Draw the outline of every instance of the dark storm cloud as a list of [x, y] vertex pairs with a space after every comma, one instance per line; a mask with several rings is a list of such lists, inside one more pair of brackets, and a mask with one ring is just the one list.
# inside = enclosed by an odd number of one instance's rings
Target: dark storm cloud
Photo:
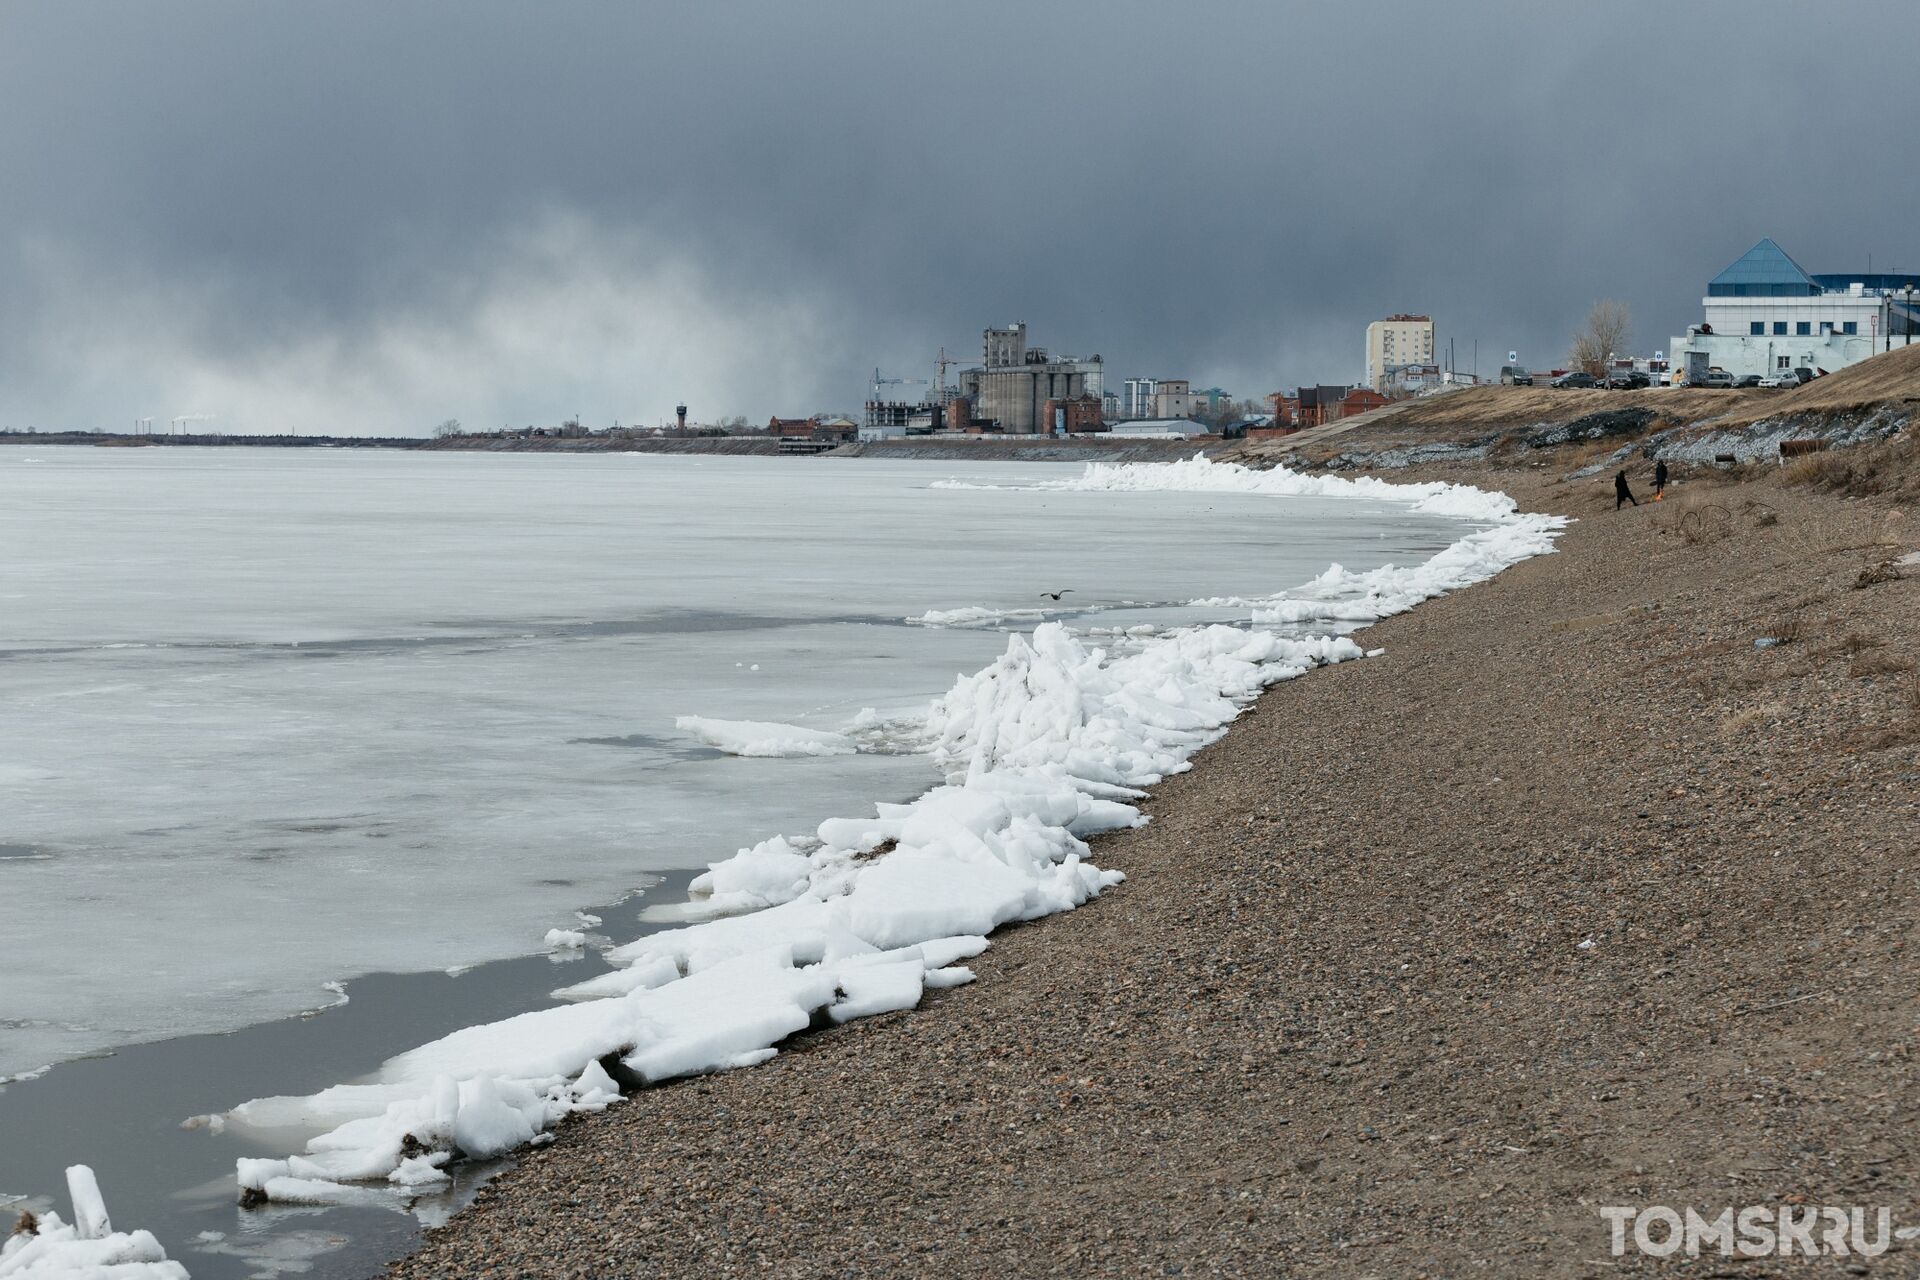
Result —
[[1391, 310], [1428, 310], [1462, 353], [1478, 338], [1483, 369], [1510, 347], [1550, 364], [1594, 297], [1628, 301], [1642, 349], [1658, 347], [1696, 315], [1706, 276], [1768, 234], [1814, 271], [1920, 262], [1902, 184], [1913, 160], [1900, 93], [1920, 49], [1909, 3], [1606, 4], [707, 4], [32, 4], [0, 2], [0, 425], [117, 425], [139, 413], [216, 412], [234, 426], [417, 431], [451, 413], [473, 422], [659, 418], [683, 395], [705, 416], [855, 408], [870, 368], [924, 377], [939, 344], [974, 356], [981, 326], [1025, 318], [1042, 345], [1106, 357], [1109, 375], [1187, 376], [1253, 396], [1287, 383], [1357, 378], [1364, 323]]

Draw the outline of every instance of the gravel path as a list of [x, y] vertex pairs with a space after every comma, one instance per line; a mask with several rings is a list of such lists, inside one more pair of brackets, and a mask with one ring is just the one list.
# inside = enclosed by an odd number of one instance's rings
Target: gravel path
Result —
[[[1596, 1205], [1883, 1204], [1920, 1226], [1914, 1149], [1916, 977], [1912, 883], [1920, 838], [1920, 721], [1900, 669], [1920, 631], [1920, 576], [1855, 590], [1875, 509], [1740, 485], [1613, 515], [1609, 485], [1558, 487], [1527, 476], [1483, 476], [1535, 507], [1579, 514], [1561, 551], [1369, 631], [1388, 654], [1276, 687], [1192, 770], [1157, 789], [1150, 827], [1099, 841], [1096, 860], [1128, 871], [1128, 883], [1080, 911], [998, 934], [973, 986], [928, 994], [920, 1009], [797, 1039], [767, 1066], [654, 1089], [603, 1116], [572, 1122], [391, 1273], [397, 1276], [1595, 1275], [1655, 1270], [1654, 1260], [1613, 1257]], [[1820, 1260], [1794, 1273], [1920, 1273], [1920, 1241], [1873, 1260]], [[1783, 1262], [1702, 1262], [1694, 1274], [1775, 1275]], [[1791, 631], [1788, 643], [1756, 650], [1755, 636]]]

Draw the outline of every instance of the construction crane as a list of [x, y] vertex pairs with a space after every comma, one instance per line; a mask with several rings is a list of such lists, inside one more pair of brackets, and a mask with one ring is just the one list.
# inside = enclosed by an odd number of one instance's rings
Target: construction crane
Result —
[[960, 357], [949, 357], [941, 346], [936, 360], [937, 370], [936, 395], [943, 396], [951, 389], [947, 381], [947, 370], [950, 366], [965, 363]]
[[889, 378], [883, 377], [880, 369], [876, 366], [872, 382], [872, 392], [871, 399], [877, 402], [881, 400], [881, 387], [886, 386], [915, 385], [928, 385], [928, 380], [913, 378]]

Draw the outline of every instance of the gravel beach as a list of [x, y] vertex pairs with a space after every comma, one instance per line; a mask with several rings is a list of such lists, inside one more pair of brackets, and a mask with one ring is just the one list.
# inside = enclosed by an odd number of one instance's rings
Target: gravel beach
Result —
[[[1531, 472], [1442, 477], [1508, 490], [1527, 508], [1575, 515], [1559, 551], [1365, 632], [1386, 654], [1274, 687], [1192, 770], [1156, 788], [1149, 827], [1096, 841], [1094, 860], [1130, 878], [1086, 908], [997, 934], [972, 986], [928, 993], [920, 1008], [797, 1038], [765, 1066], [653, 1088], [600, 1116], [574, 1119], [390, 1272], [397, 1276], [1569, 1276], [1655, 1272], [1679, 1261], [1613, 1254], [1598, 1206], [1887, 1205], [1896, 1224], [1920, 1225], [1913, 1123], [1920, 988], [1911, 874], [1920, 857], [1920, 692], [1914, 685], [1920, 566], [1862, 586], [1862, 572], [1920, 539], [1884, 505], [1708, 476], [1616, 515], [1609, 478], [1561, 484]], [[1698, 1260], [1690, 1275], [1920, 1274], [1920, 1240], [1873, 1258]]]

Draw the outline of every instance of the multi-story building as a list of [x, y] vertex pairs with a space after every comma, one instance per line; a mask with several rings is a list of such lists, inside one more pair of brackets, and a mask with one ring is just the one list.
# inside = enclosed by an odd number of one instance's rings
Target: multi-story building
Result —
[[1397, 314], [1369, 324], [1366, 333], [1366, 383], [1377, 391], [1385, 391], [1389, 367], [1397, 365], [1430, 364], [1435, 360], [1434, 324], [1426, 315]]
[[1146, 419], [1155, 416], [1155, 396], [1159, 380], [1151, 378], [1128, 378], [1124, 384], [1124, 393], [1121, 409], [1123, 416], [1128, 419]]
[[1153, 418], [1160, 419], [1189, 418], [1193, 412], [1195, 399], [1190, 390], [1190, 381], [1185, 379], [1158, 380], [1155, 390]]
[[1084, 361], [1069, 357], [1052, 357], [1044, 348], [1028, 347], [1026, 324], [1019, 323], [1005, 328], [989, 328], [983, 333], [984, 365], [960, 372], [960, 393], [971, 405], [976, 420], [995, 423], [999, 431], [1010, 434], [1046, 433], [1052, 428], [1045, 415], [1046, 402], [1075, 400], [1092, 395], [1096, 400], [1103, 394], [1103, 368], [1098, 354]]
[[1916, 318], [1916, 297], [1920, 295], [1920, 274], [1864, 273], [1809, 275], [1771, 239], [1763, 239], [1709, 282], [1702, 322], [1673, 339], [1668, 361], [1676, 372], [1703, 364], [1740, 376], [1804, 367], [1828, 372], [1851, 365], [1920, 334]]

